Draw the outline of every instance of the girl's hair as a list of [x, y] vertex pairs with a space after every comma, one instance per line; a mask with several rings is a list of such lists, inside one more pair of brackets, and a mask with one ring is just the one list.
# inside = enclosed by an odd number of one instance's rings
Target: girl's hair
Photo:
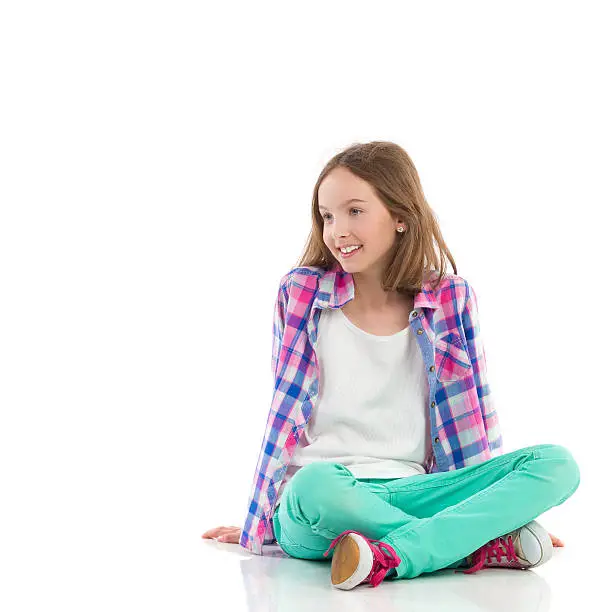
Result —
[[[454, 260], [442, 237], [436, 216], [425, 198], [417, 171], [407, 152], [397, 144], [384, 141], [375, 141], [367, 143], [355, 143], [334, 156], [323, 168], [315, 185], [312, 202], [312, 226], [305, 248], [297, 266], [318, 266], [330, 271], [338, 262], [323, 241], [323, 220], [318, 207], [318, 189], [324, 178], [336, 167], [344, 167], [370, 184], [391, 215], [400, 218], [405, 222], [407, 229], [403, 234], [398, 234], [393, 257], [382, 279], [382, 286], [385, 291], [396, 291], [413, 295], [420, 291], [426, 270], [439, 271], [436, 287], [446, 272], [446, 262], [443, 255], [447, 256], [456, 275], [457, 269]], [[435, 240], [443, 256], [439, 257], [434, 248]]]

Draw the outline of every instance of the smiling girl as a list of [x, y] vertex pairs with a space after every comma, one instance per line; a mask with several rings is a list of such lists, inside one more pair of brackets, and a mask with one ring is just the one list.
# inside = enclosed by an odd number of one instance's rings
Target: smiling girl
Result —
[[[569, 498], [579, 486], [581, 472], [569, 449], [555, 444], [540, 444], [504, 453], [499, 419], [489, 388], [475, 289], [460, 275], [423, 193], [417, 171], [406, 151], [394, 143], [378, 141], [350, 146], [333, 157], [323, 169], [313, 190], [312, 229], [301, 262], [281, 278], [274, 314], [272, 364], [274, 394], [256, 468], [244, 526], [212, 528], [202, 536], [236, 543], [256, 554], [264, 554], [264, 545], [276, 543], [288, 555], [300, 559], [331, 560], [331, 585], [344, 591], [365, 583], [376, 587], [385, 579], [411, 578], [441, 569], [466, 567], [465, 574], [491, 567], [526, 569], [541, 565], [551, 558], [553, 545], [564, 546], [534, 519]], [[446, 273], [446, 257], [455, 273]]]

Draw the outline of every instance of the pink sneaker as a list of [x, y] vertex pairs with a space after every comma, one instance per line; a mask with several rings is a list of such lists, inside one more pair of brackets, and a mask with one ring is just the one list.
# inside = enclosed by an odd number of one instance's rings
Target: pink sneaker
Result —
[[549, 560], [553, 553], [553, 546], [548, 532], [535, 520], [503, 536], [492, 540], [475, 551], [472, 556], [472, 564], [468, 570], [455, 570], [455, 574], [459, 572], [469, 574], [484, 569], [495, 567], [514, 569], [526, 569], [541, 565]]
[[331, 582], [334, 587], [345, 590], [349, 590], [362, 583], [370, 582], [373, 588], [381, 583], [390, 569], [398, 566], [401, 560], [390, 545], [377, 540], [369, 539], [357, 531], [347, 530], [334, 539], [323, 556], [327, 556], [331, 549], [336, 546], [332, 559], [331, 572]]

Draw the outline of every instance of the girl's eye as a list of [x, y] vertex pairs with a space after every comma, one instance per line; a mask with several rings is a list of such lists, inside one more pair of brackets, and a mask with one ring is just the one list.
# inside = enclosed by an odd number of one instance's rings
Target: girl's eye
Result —
[[[322, 215], [322, 217], [325, 221], [327, 215], [330, 213], [326, 213]], [[362, 212], [360, 209], [352, 208], [351, 211], [355, 211]]]

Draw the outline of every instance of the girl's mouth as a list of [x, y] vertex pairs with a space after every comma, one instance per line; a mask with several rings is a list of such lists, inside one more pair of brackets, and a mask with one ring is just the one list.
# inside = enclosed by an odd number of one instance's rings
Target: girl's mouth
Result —
[[362, 245], [358, 248], [353, 250], [349, 253], [346, 254], [339, 250], [338, 251], [340, 255], [343, 259], [349, 258], [353, 256], [361, 251], [363, 247], [363, 245]]

